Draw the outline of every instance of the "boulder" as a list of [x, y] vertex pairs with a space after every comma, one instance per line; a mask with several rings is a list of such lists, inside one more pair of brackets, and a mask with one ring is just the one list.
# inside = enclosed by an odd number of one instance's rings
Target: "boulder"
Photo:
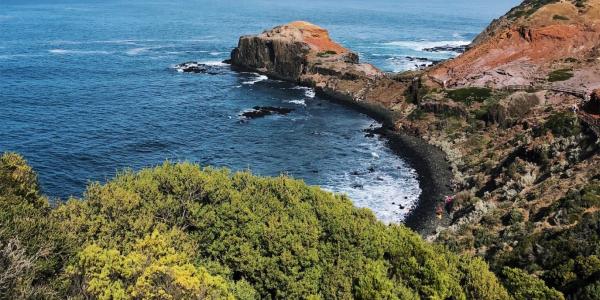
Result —
[[252, 108], [254, 109], [247, 110], [241, 113], [242, 120], [245, 120], [259, 118], [274, 114], [285, 115], [291, 113], [294, 109], [280, 107], [262, 106], [256, 106]]
[[586, 112], [592, 114], [600, 115], [600, 89], [597, 89], [592, 92], [590, 96], [590, 99], [583, 107]]
[[179, 64], [174, 67], [178, 72], [185, 73], [200, 73], [205, 74], [216, 75], [224, 73], [225, 69], [221, 66], [212, 65], [204, 64], [191, 61], [193, 62], [187, 62]]
[[540, 104], [541, 101], [538, 95], [534, 93], [518, 92], [490, 106], [489, 105], [486, 117], [486, 122], [491, 123], [499, 124], [504, 127], [511, 127], [519, 120], [526, 116], [530, 112], [532, 108]]

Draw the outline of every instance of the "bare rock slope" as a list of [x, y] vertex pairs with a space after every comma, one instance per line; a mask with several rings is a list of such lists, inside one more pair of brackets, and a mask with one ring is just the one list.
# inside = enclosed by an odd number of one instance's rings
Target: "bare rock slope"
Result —
[[457, 58], [441, 64], [428, 73], [439, 82], [446, 82], [447, 86], [480, 85], [478, 86], [503, 87], [509, 85], [534, 85], [546, 81], [553, 72], [559, 70], [569, 70], [574, 75], [559, 84], [589, 91], [600, 87], [600, 0], [573, 1], [569, 0], [553, 1], [527, 0], [493, 23], [475, 39], [469, 51]]

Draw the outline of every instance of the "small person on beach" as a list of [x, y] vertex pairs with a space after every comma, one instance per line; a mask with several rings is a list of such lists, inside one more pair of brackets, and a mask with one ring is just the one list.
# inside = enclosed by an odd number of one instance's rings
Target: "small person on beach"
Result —
[[452, 208], [452, 205], [454, 201], [456, 196], [454, 195], [450, 196], [446, 196], [444, 200], [445, 207], [448, 212], [450, 212]]

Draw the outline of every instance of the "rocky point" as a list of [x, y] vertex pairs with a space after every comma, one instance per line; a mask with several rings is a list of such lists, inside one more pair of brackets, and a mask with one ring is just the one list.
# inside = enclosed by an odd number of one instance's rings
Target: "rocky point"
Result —
[[233, 50], [229, 62], [234, 66], [252, 70], [269, 76], [294, 82], [314, 88], [318, 92], [338, 100], [357, 105], [366, 109], [379, 112], [379, 116], [385, 116], [394, 111], [400, 111], [406, 107], [405, 96], [407, 84], [387, 78], [384, 73], [372, 65], [365, 63], [360, 63], [358, 55], [331, 40], [326, 30], [308, 22], [298, 21], [273, 28], [257, 35], [242, 36], [239, 40], [238, 47]]

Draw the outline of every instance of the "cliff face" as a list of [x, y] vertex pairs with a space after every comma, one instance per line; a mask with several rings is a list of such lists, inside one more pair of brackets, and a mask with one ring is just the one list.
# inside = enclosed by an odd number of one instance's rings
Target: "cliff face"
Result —
[[261, 34], [241, 37], [237, 47], [232, 52], [230, 61], [232, 65], [249, 69], [271, 76], [313, 87], [318, 91], [339, 100], [362, 106], [375, 111], [382, 112], [392, 110], [402, 110], [404, 106], [404, 95], [407, 85], [384, 77], [382, 72], [370, 64], [360, 64], [358, 55], [331, 40], [326, 30], [310, 23], [299, 21], [276, 27]]
[[475, 39], [470, 50], [457, 58], [442, 64], [430, 71], [429, 75], [441, 82], [445, 80], [448, 86], [479, 85], [498, 87], [509, 85], [533, 85], [544, 82], [553, 71], [561, 69], [572, 69], [573, 76], [560, 82], [570, 86], [588, 90], [600, 87], [600, 64], [598, 59], [600, 55], [600, 0], [574, 1], [526, 1], [501, 18], [495, 21], [481, 34]]

